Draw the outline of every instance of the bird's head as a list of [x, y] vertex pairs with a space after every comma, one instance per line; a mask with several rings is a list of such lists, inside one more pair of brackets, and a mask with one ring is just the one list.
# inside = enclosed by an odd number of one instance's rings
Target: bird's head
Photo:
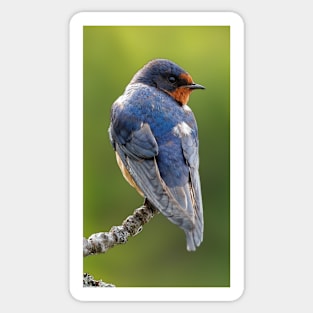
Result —
[[196, 89], [206, 89], [201, 85], [194, 83], [192, 78], [189, 73], [188, 73], [176, 64], [174, 62], [164, 59], [155, 59], [146, 64], [145, 66], [136, 73], [131, 82], [132, 83], [141, 83], [158, 88], [159, 89], [173, 97], [176, 101], [182, 105], [186, 105], [188, 103], [189, 97], [192, 91]]

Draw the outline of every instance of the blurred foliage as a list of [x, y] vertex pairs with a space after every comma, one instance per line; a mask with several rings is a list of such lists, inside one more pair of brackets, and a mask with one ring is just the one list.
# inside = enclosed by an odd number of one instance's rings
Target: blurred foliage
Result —
[[109, 141], [108, 132], [111, 105], [122, 92], [137, 70], [150, 60], [156, 58], [166, 58], [172, 60], [190, 73], [195, 82], [205, 86], [207, 90], [197, 90], [191, 95], [189, 103], [196, 117], [199, 129], [200, 151], [200, 174], [202, 187], [205, 223], [204, 241], [196, 252], [187, 252], [184, 232], [160, 214], [143, 227], [143, 231], [136, 237], [130, 239], [127, 244], [114, 247], [106, 254], [84, 258], [84, 270], [95, 277], [122, 287], [178, 287], [182, 286], [217, 287], [230, 286], [230, 214], [229, 205], [230, 117], [230, 29], [226, 26], [211, 27], [207, 26], [148, 27], [85, 26], [83, 43], [84, 61], [84, 135], [84, 236], [89, 237], [92, 233], [109, 230], [113, 225], [120, 225], [124, 219], [142, 204], [143, 200], [124, 179], [116, 163], [115, 156]]

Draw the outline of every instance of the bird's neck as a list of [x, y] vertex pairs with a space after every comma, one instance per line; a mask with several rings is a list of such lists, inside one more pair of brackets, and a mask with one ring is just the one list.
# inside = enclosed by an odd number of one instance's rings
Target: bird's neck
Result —
[[171, 92], [169, 91], [165, 91], [178, 102], [182, 105], [187, 105], [187, 104], [189, 100], [190, 95], [192, 91], [192, 90], [188, 88], [180, 87]]

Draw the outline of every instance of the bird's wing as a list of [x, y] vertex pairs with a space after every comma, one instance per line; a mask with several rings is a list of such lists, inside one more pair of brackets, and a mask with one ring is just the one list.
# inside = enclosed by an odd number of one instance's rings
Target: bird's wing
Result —
[[145, 123], [141, 123], [139, 128], [135, 129], [127, 129], [127, 124], [115, 128], [117, 122], [113, 120], [109, 130], [112, 143], [118, 155], [134, 181], [139, 188], [151, 203], [155, 207], [172, 222], [185, 230], [191, 231], [194, 226], [192, 217], [185, 209], [181, 207], [179, 203], [172, 194], [161, 177], [155, 157], [158, 155], [158, 145], [149, 125]]
[[[203, 239], [203, 210], [201, 190], [200, 180], [199, 173], [199, 164], [198, 141], [197, 136], [193, 133], [186, 136], [182, 136], [181, 139], [182, 147], [184, 156], [189, 167], [190, 179], [189, 187], [192, 204], [194, 220], [194, 229], [191, 235], [193, 239], [196, 246], [199, 246]], [[188, 240], [188, 234], [186, 235]]]

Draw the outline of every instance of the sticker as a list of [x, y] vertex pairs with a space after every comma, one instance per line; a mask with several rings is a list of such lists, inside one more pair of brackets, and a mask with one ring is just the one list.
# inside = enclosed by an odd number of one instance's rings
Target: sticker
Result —
[[238, 14], [230, 12], [82, 12], [73, 16], [70, 22], [70, 244], [70, 292], [74, 298], [83, 301], [232, 301], [238, 299], [244, 292], [244, 22]]

